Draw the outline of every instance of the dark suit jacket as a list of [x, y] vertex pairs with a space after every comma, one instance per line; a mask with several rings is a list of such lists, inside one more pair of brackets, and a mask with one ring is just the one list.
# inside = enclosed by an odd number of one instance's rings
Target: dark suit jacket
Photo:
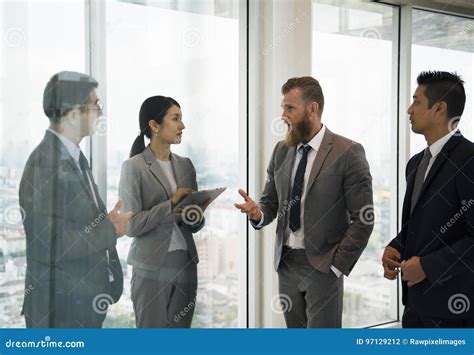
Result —
[[[175, 221], [170, 217], [172, 212], [170, 199], [173, 195], [171, 187], [165, 174], [156, 160], [149, 145], [143, 152], [134, 156], [123, 163], [119, 188], [119, 192], [124, 202], [123, 212], [133, 211], [134, 215], [130, 220], [127, 235], [133, 238], [127, 261], [131, 265], [140, 269], [151, 271], [158, 270], [165, 258], [169, 248]], [[196, 172], [191, 160], [172, 153], [171, 158], [171, 163], [178, 188], [190, 188], [197, 191]], [[187, 243], [189, 257], [196, 263], [199, 261], [195, 244], [192, 234], [202, 229], [205, 223], [204, 216], [200, 219], [190, 211], [187, 220], [188, 224], [183, 221], [177, 223]]]
[[[368, 242], [373, 226], [373, 220], [360, 218], [365, 214], [364, 210], [373, 207], [372, 179], [362, 145], [333, 133], [327, 128], [313, 164], [307, 187], [304, 209], [304, 237], [306, 256], [313, 267], [324, 273], [328, 273], [332, 264], [345, 275], [349, 275]], [[266, 184], [259, 203], [264, 215], [264, 226], [270, 223], [276, 218], [278, 219], [276, 234], [274, 268], [278, 271], [284, 240], [284, 232], [289, 222], [289, 213], [291, 202], [291, 176], [296, 154], [296, 147], [290, 148], [280, 141], [275, 148], [267, 171], [268, 175]]]
[[[116, 239], [114, 226], [106, 218], [107, 211], [98, 193], [97, 186], [93, 183], [99, 206], [98, 209], [79, 169], [64, 145], [55, 135], [47, 131], [43, 139], [30, 156], [26, 164], [20, 184], [19, 196], [20, 204], [24, 212], [24, 224], [27, 246], [27, 271], [25, 281], [25, 287], [32, 290], [25, 294], [23, 310], [28, 327], [100, 327], [105, 316], [106, 309], [104, 305], [118, 300], [122, 292], [123, 284], [123, 274], [115, 247]], [[109, 282], [109, 269], [114, 273], [114, 282]]]
[[[411, 197], [414, 186], [416, 171], [423, 155], [423, 151], [411, 158], [406, 167], [407, 186], [402, 213], [402, 229], [389, 245], [400, 251], [402, 260], [406, 260], [413, 256], [420, 256], [422, 267], [426, 274], [426, 279], [420, 283], [408, 288], [406, 282], [402, 281], [403, 295], [403, 303], [411, 306], [423, 315], [451, 319], [459, 318], [464, 319], [473, 317], [474, 303], [474, 144], [457, 132], [445, 145], [437, 157], [426, 178], [419, 198], [410, 217]], [[469, 311], [459, 313], [466, 303], [466, 296], [470, 304]]]

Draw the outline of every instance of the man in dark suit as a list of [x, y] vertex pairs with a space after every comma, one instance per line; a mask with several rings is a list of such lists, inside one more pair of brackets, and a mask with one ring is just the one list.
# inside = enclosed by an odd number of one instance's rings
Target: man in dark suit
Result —
[[43, 108], [50, 121], [50, 125], [42, 141], [31, 154], [26, 164], [21, 181], [19, 193], [20, 204], [24, 212], [24, 225], [26, 237], [27, 267], [25, 286], [33, 291], [26, 293], [22, 310], [27, 327], [101, 327], [108, 307], [120, 298], [123, 287], [123, 275], [115, 246], [117, 238], [125, 234], [131, 213], [120, 214], [121, 202], [108, 214], [99, 193], [87, 161], [78, 144], [84, 137], [92, 134], [97, 120], [103, 111], [95, 90], [99, 84], [90, 76], [74, 72], [60, 72], [52, 77], [46, 86], [43, 97]]
[[407, 187], [402, 212], [402, 228], [400, 232], [385, 249], [382, 259], [386, 279], [395, 280], [401, 269], [402, 277], [403, 303], [405, 307], [402, 320], [403, 327], [474, 327], [474, 233], [474, 144], [462, 136], [456, 128], [464, 109], [466, 98], [463, 82], [458, 75], [446, 72], [421, 72], [417, 79], [418, 86], [413, 96], [413, 103], [408, 109], [413, 132], [424, 135], [429, 147], [409, 159], [406, 170]]
[[239, 191], [246, 202], [234, 205], [248, 215], [254, 228], [259, 229], [277, 219], [274, 267], [278, 273], [280, 297], [287, 327], [342, 327], [343, 274], [348, 276], [365, 248], [373, 228], [373, 218], [363, 218], [373, 212], [372, 178], [362, 145], [332, 132], [320, 121], [325, 103], [323, 93], [317, 80], [311, 77], [290, 78], [282, 87], [282, 118], [290, 127], [286, 140], [277, 143], [270, 161], [267, 180], [258, 205], [243, 190]]

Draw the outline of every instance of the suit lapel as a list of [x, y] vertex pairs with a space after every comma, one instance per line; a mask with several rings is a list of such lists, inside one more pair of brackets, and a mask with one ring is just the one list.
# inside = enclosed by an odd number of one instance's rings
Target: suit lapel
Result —
[[319, 174], [326, 159], [329, 153], [332, 149], [332, 139], [333, 133], [326, 128], [326, 131], [315, 159], [312, 167], [308, 181], [307, 190], [308, 191]]
[[426, 189], [429, 185], [440, 168], [445, 162], [447, 159], [451, 150], [459, 143], [461, 135], [457, 133], [449, 139], [444, 146], [440, 152], [437, 156], [423, 184], [418, 200], [419, 202], [421, 198]]
[[406, 216], [410, 216], [411, 204], [411, 197], [413, 192], [416, 174], [418, 167], [421, 162], [423, 156], [423, 152], [419, 153], [418, 154], [418, 158], [416, 159], [416, 163], [412, 171], [408, 172], [407, 181], [407, 185], [405, 197], [405, 202], [403, 208], [403, 213], [407, 213]]
[[190, 187], [186, 184], [187, 172], [188, 171], [186, 168], [177, 157], [175, 154], [171, 153], [171, 163], [175, 178], [177, 186], [177, 188], [188, 187]]
[[291, 193], [290, 189], [291, 185], [291, 180], [292, 172], [296, 156], [296, 147], [290, 147], [287, 152], [287, 154], [284, 161], [284, 165], [281, 169], [281, 174], [283, 175], [283, 179], [282, 191], [285, 197], [285, 199], [290, 199]]
[[171, 187], [165, 174], [156, 160], [149, 146], [144, 150], [143, 154], [145, 161], [149, 164], [151, 173], [153, 174], [158, 181], [163, 187], [167, 194], [168, 199], [173, 195]]
[[70, 155], [66, 160], [66, 161], [74, 172], [82, 187], [91, 201], [95, 204], [93, 197], [91, 194], [92, 192], [88, 183], [87, 177], [82, 175], [81, 171], [79, 169], [76, 164], [74, 160]]
[[47, 130], [44, 138], [52, 141], [55, 148], [59, 153], [59, 158], [61, 162], [67, 164], [74, 173], [77, 179], [80, 183], [83, 189], [81, 190], [85, 191], [91, 202], [95, 205], [93, 197], [91, 194], [92, 192], [88, 183], [87, 178], [83, 176], [80, 170], [77, 166], [73, 157], [69, 153], [64, 145], [57, 136]]
[[99, 194], [98, 187], [95, 182], [93, 178], [92, 172], [89, 168], [88, 171], [88, 172], [91, 178], [92, 188], [93, 186], [94, 191], [97, 201], [99, 211], [107, 213], [107, 210], [105, 205]]

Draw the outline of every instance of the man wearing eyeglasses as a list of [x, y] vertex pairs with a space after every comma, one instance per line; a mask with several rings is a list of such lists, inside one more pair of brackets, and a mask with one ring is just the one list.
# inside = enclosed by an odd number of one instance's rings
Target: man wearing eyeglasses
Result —
[[117, 238], [125, 234], [132, 212], [120, 214], [121, 200], [109, 214], [99, 194], [86, 157], [78, 146], [83, 138], [93, 134], [97, 120], [102, 114], [102, 107], [96, 92], [98, 84], [91, 76], [75, 72], [61, 72], [54, 75], [47, 84], [43, 96], [43, 110], [51, 123], [43, 139], [30, 156], [26, 164], [20, 184], [19, 198], [23, 213], [26, 238], [27, 268], [24, 288], [32, 291], [25, 294], [22, 312], [25, 317], [26, 327], [101, 327], [109, 305], [119, 300], [123, 289], [123, 276], [116, 249]]

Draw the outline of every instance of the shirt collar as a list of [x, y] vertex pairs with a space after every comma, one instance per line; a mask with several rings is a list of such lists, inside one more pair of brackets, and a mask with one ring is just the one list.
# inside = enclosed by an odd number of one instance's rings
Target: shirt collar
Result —
[[77, 162], [79, 162], [80, 153], [81, 153], [80, 147], [70, 140], [57, 132], [49, 128], [47, 130], [59, 138], [60, 140], [66, 148], [69, 153], [74, 159]]
[[[321, 144], [326, 130], [326, 126], [324, 125], [322, 125], [322, 127], [318, 133], [307, 143], [306, 144], [312, 147], [312, 149], [316, 152], [318, 151]], [[304, 145], [303, 143], [299, 143], [297, 146], [297, 151]]]
[[444, 146], [448, 141], [456, 132], [456, 130], [453, 130], [429, 146], [429, 147], [432, 157], [434, 157], [439, 154], [442, 149]]

